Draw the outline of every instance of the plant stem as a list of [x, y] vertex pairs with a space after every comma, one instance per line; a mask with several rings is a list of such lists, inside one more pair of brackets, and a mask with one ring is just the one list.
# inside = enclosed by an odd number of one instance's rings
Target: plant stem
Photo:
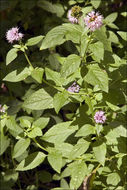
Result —
[[35, 142], [38, 147], [47, 152], [48, 152], [45, 148], [40, 145], [34, 137], [33, 140]]
[[93, 117], [94, 117], [94, 112], [93, 108], [90, 97], [89, 96], [88, 88], [87, 87], [87, 83], [85, 81], [85, 85], [87, 96], [87, 98], [90, 110]]
[[29, 59], [25, 51], [24, 50], [24, 54], [27, 61], [32, 68], [34, 68]]

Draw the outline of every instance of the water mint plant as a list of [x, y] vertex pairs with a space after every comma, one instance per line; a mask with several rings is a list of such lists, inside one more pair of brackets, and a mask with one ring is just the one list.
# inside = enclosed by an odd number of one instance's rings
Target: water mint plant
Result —
[[[126, 189], [126, 160], [127, 156], [126, 145], [127, 134], [126, 121], [126, 60], [126, 45], [125, 28], [124, 24], [126, 17], [124, 6], [112, 13], [112, 4], [106, 1], [103, 2], [99, 1], [52, 1], [38, 0], [35, 4], [34, 0], [30, 2], [17, 0], [6, 5], [12, 7], [2, 11], [3, 25], [3, 34], [1, 54], [1, 81], [0, 95], [1, 99], [0, 112], [0, 127], [1, 147], [0, 151], [1, 159], [1, 185], [2, 189], [12, 190], [37, 190], [41, 189], [60, 190], [122, 190]], [[8, 21], [11, 15], [12, 22]]]

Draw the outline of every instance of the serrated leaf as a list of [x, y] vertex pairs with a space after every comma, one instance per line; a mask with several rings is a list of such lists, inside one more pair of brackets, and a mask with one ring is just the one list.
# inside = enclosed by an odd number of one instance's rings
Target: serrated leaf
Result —
[[81, 60], [80, 61], [80, 57], [74, 54], [70, 54], [72, 55], [68, 56], [62, 66], [61, 72], [61, 76], [63, 77], [67, 77], [73, 73], [79, 68]]
[[117, 106], [107, 101], [106, 102], [106, 103], [110, 109], [114, 110], [112, 111], [117, 111], [121, 109]]
[[44, 39], [40, 48], [40, 50], [41, 50], [49, 48], [54, 47], [57, 45], [59, 45], [65, 42], [64, 36], [66, 32], [65, 28], [62, 26], [58, 26], [54, 28], [48, 32]]
[[67, 91], [63, 91], [63, 92], [55, 94], [53, 101], [53, 104], [56, 112], [57, 114], [63, 105], [64, 105], [68, 98], [68, 92]]
[[119, 31], [117, 32], [123, 40], [127, 41], [127, 33], [123, 31]]
[[111, 23], [115, 21], [118, 15], [118, 14], [119, 13], [115, 12], [113, 13], [112, 13], [105, 18], [105, 22], [108, 24], [109, 23]]
[[62, 165], [62, 155], [60, 151], [59, 153], [59, 151], [54, 149], [54, 151], [48, 154], [48, 161], [52, 167], [53, 169], [59, 173], [60, 173], [60, 172]]
[[68, 143], [61, 143], [59, 144], [55, 144], [55, 148], [61, 152], [63, 156], [64, 157], [68, 158], [69, 153], [72, 151], [73, 147], [74, 146]]
[[93, 44], [90, 44], [89, 48], [93, 54], [92, 56], [94, 59], [95, 60], [98, 62], [101, 62], [99, 61], [103, 60], [104, 56], [104, 47], [102, 42], [97, 42]]
[[121, 179], [118, 173], [112, 173], [108, 174], [108, 176], [106, 182], [107, 180], [107, 184], [110, 184], [114, 186], [117, 186], [118, 184], [121, 180]]
[[90, 144], [91, 143], [83, 139], [80, 139], [78, 142], [73, 148], [68, 157], [69, 157], [70, 160], [73, 160], [77, 158], [86, 152], [89, 147]]
[[13, 158], [17, 158], [18, 157], [26, 151], [26, 150], [30, 144], [30, 139], [28, 138], [26, 139], [21, 139], [15, 144], [13, 152]]
[[47, 89], [42, 88], [38, 90], [31, 95], [31, 96], [26, 99], [23, 105], [23, 107], [28, 108], [33, 110], [37, 110], [46, 109], [53, 108], [53, 99], [51, 95], [45, 90]]
[[101, 2], [101, 0], [91, 0], [91, 3], [96, 10], [99, 6]]
[[48, 142], [54, 143], [56, 144], [64, 142], [64, 140], [78, 129], [77, 126], [70, 126], [71, 124], [71, 122], [63, 122], [65, 123], [60, 123], [55, 125], [52, 127], [43, 135], [42, 139]]
[[33, 121], [33, 126], [38, 127], [41, 129], [45, 128], [48, 123], [50, 119], [51, 118], [41, 117], [38, 119], [34, 122]]
[[42, 136], [42, 132], [40, 128], [39, 127], [35, 127], [28, 133], [28, 137], [33, 138], [37, 137], [38, 136]]
[[80, 43], [81, 39], [82, 32], [84, 31], [84, 28], [79, 25], [75, 25], [70, 23], [63, 24], [64, 27], [66, 32], [65, 34], [66, 40], [70, 40], [74, 43]]
[[42, 83], [42, 76], [43, 78], [44, 69], [42, 68], [34, 68], [36, 69], [32, 70], [31, 75], [38, 83]]
[[14, 82], [18, 82], [23, 80], [31, 74], [30, 70], [28, 69], [30, 68], [25, 68], [21, 71], [15, 70], [9, 73], [3, 80], [5, 81]]
[[2, 133], [0, 135], [1, 148], [0, 146], [0, 155], [1, 155], [5, 152], [8, 147], [10, 143], [10, 139]]
[[99, 162], [100, 163], [104, 166], [105, 162], [106, 152], [106, 144], [105, 143], [100, 141], [96, 141], [93, 146], [93, 150], [95, 157]]
[[44, 160], [46, 156], [44, 153], [40, 152], [35, 152], [31, 154], [26, 158], [27, 159], [22, 160], [20, 164], [17, 166], [16, 170], [19, 171], [25, 171], [30, 170], [36, 167], [41, 164]]
[[108, 39], [112, 42], [118, 44], [119, 42], [119, 40], [117, 36], [114, 32], [110, 31], [109, 32], [109, 38]]
[[105, 51], [106, 50], [112, 52], [111, 43], [108, 39], [107, 37], [106, 30], [106, 29], [103, 25], [99, 30], [95, 30], [94, 32], [95, 36], [97, 39], [98, 40], [103, 43]]
[[28, 39], [25, 45], [28, 46], [33, 46], [39, 43], [39, 42], [45, 37], [41, 35], [39, 36], [38, 36]]
[[45, 71], [47, 80], [51, 80], [56, 83], [57, 86], [61, 86], [62, 84], [60, 73], [59, 73], [48, 68], [45, 68]]
[[99, 88], [103, 91], [108, 92], [108, 76], [106, 72], [106, 71], [101, 70], [101, 69], [97, 64], [93, 64], [88, 66], [89, 70], [87, 74], [84, 79], [85, 79], [86, 82], [94, 86], [98, 85]]
[[7, 53], [6, 60], [6, 65], [8, 65], [10, 63], [17, 57], [17, 53], [18, 49], [14, 48], [13, 48]]
[[95, 131], [94, 126], [87, 124], [85, 124], [85, 125], [81, 127], [78, 131], [75, 136], [78, 137], [82, 136], [85, 137], [91, 134], [95, 134]]
[[21, 133], [23, 131], [16, 122], [14, 117], [10, 117], [8, 118], [10, 119], [6, 120], [6, 124], [7, 128], [15, 132], [16, 134], [17, 132], [17, 135]]
[[77, 161], [73, 163], [71, 163], [73, 164], [69, 166], [71, 173], [70, 190], [71, 189], [78, 189], [81, 184], [82, 183], [84, 179], [87, 174], [87, 167], [85, 163], [83, 162], [85, 161]]

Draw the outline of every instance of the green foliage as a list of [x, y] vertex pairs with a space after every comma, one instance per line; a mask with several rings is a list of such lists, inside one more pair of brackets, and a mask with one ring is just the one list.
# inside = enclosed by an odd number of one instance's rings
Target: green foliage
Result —
[[[42, 0], [32, 1], [19, 0], [11, 1], [1, 1], [1, 26], [0, 37], [1, 41], [0, 58], [1, 62], [0, 66], [1, 72], [0, 96], [1, 100], [0, 105], [0, 136], [1, 146], [0, 150], [1, 160], [1, 175], [0, 182], [2, 190], [14, 190], [21, 189], [32, 190], [39, 189], [66, 190], [77, 190], [81, 189], [98, 190], [122, 190], [126, 189], [126, 174], [127, 170], [126, 163], [127, 158], [126, 145], [127, 134], [126, 119], [126, 115], [127, 111], [126, 106], [127, 95], [126, 86], [127, 81], [126, 78], [126, 21], [125, 2], [113, 1], [90, 0], [88, 1], [79, 0], [59, 1]], [[85, 24], [84, 19], [88, 13], [94, 10], [103, 15], [103, 25], [94, 31], [90, 31]], [[17, 26], [24, 35], [22, 40], [8, 44], [5, 38], [6, 33], [9, 28]], [[68, 19], [68, 11], [74, 4], [81, 7], [82, 14], [77, 23], [71, 23]], [[102, 111], [104, 117], [98, 119], [95, 115], [98, 111]]]
[[6, 65], [10, 64], [15, 58], [16, 60], [17, 55], [17, 51], [19, 51], [15, 48], [13, 48], [7, 53], [6, 60]]
[[13, 152], [13, 158], [19, 157], [20, 155], [24, 153], [27, 148], [29, 147], [30, 143], [30, 139], [28, 138], [26, 139], [21, 139], [15, 144]]
[[17, 166], [16, 170], [19, 171], [23, 171], [30, 170], [36, 167], [41, 164], [44, 160], [46, 155], [44, 153], [40, 152], [35, 152], [31, 154], [26, 158], [27, 159], [22, 160], [20, 164]]
[[24, 108], [30, 108], [28, 109], [38, 110], [52, 108], [53, 106], [53, 101], [52, 96], [45, 90], [47, 89], [42, 89], [44, 88], [40, 89], [31, 95], [31, 96], [27, 98], [23, 105]]
[[102, 90], [106, 92], [108, 92], [108, 76], [106, 72], [106, 71], [103, 70], [96, 64], [92, 65], [89, 65], [88, 68], [89, 70], [87, 74], [84, 79], [86, 82], [94, 86], [97, 86]]

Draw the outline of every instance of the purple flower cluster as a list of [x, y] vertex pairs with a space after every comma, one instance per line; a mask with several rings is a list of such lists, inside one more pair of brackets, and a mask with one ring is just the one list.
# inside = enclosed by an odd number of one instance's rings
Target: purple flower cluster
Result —
[[4, 107], [2, 107], [1, 103], [0, 105], [0, 111], [1, 113], [5, 113], [5, 111]]
[[100, 28], [102, 26], [103, 22], [103, 16], [98, 13], [98, 12], [93, 11], [89, 13], [88, 14], [85, 18], [84, 21], [88, 29], [92, 30], [90, 31], [95, 31], [95, 30]]
[[105, 122], [106, 118], [106, 116], [105, 116], [103, 111], [97, 111], [94, 116], [94, 119], [96, 123], [100, 123], [103, 124]]
[[66, 90], [70, 92], [78, 93], [80, 89], [80, 87], [76, 82], [72, 82], [74, 83]]
[[23, 38], [23, 34], [21, 33], [19, 33], [19, 28], [18, 27], [15, 27], [11, 28], [11, 29], [7, 31], [6, 35], [6, 39], [7, 39], [9, 43], [13, 43], [14, 41], [18, 41], [22, 39]]

